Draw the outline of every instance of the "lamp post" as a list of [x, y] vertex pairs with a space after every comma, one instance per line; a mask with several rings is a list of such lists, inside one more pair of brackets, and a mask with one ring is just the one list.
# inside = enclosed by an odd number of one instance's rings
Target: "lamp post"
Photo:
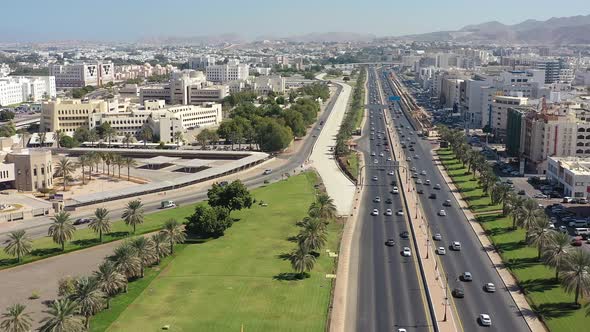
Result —
[[445, 296], [444, 301], [445, 299], [444, 306], [444, 314], [443, 321], [446, 322], [447, 320], [447, 315], [448, 297], [448, 274], [446, 274], [445, 279]]

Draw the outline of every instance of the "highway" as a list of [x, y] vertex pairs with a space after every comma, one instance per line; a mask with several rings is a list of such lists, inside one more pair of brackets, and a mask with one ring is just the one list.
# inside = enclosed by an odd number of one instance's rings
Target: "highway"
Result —
[[[393, 157], [390, 151], [384, 150], [388, 144], [384, 139], [385, 125], [383, 117], [383, 106], [380, 102], [376, 84], [376, 73], [371, 66], [368, 73], [369, 81], [368, 87], [369, 91], [368, 107], [370, 116], [366, 121], [364, 131], [369, 132], [374, 130], [374, 134], [366, 135], [360, 140], [359, 145], [365, 156], [365, 176], [361, 183], [365, 186], [360, 209], [360, 237], [358, 245], [360, 261], [357, 292], [357, 324], [353, 331], [396, 331], [402, 327], [409, 331], [433, 331], [416, 260], [415, 249], [411, 238], [402, 238], [401, 233], [410, 230], [406, 216], [408, 212], [404, 208], [399, 194], [393, 194], [391, 182], [398, 181], [397, 174], [387, 159]], [[403, 247], [410, 247], [412, 257], [405, 257], [401, 254]], [[391, 238], [396, 243], [390, 247], [384, 243]], [[385, 215], [386, 209], [392, 209], [392, 216]], [[398, 216], [396, 212], [403, 209], [404, 216]], [[377, 215], [372, 215], [373, 208], [378, 210]], [[378, 96], [374, 102], [372, 95]], [[377, 196], [381, 202], [375, 202]]]
[[[277, 155], [275, 158], [285, 160], [284, 164], [274, 169], [271, 174], [265, 175], [260, 172], [260, 174], [242, 178], [241, 181], [250, 189], [264, 185], [266, 181], [274, 182], [280, 180], [285, 173], [291, 173], [301, 167], [309, 156], [317, 140], [317, 135], [323, 127], [320, 123], [325, 122], [332, 111], [336, 99], [340, 94], [342, 88], [337, 85], [337, 89], [334, 95], [326, 106], [325, 111], [322, 113], [305, 138], [303, 144], [297, 152], [288, 156]], [[32, 238], [39, 238], [47, 235], [48, 226], [51, 222], [50, 217], [44, 217], [22, 222], [18, 227], [0, 230], [0, 246], [3, 246], [7, 239], [8, 233], [17, 229], [26, 229], [28, 235]], [[196, 191], [192, 191], [185, 189], [173, 191], [168, 191], [165, 197], [163, 195], [162, 199], [173, 200], [179, 205], [193, 204], [207, 199], [206, 190]], [[148, 202], [144, 200], [144, 210], [146, 214], [152, 213], [160, 210], [160, 200]], [[123, 208], [110, 210], [110, 216], [111, 220], [120, 220], [123, 212]], [[93, 216], [91, 213], [83, 214], [73, 214], [77, 218], [89, 218]], [[85, 228], [87, 225], [81, 225], [77, 228]], [[97, 205], [98, 208], [104, 205]], [[219, 181], [225, 180], [220, 178]]]
[[[425, 216], [429, 225], [431, 236], [439, 232], [442, 236], [442, 241], [430, 240], [431, 244], [437, 247], [442, 246], [446, 248], [446, 255], [438, 255], [439, 263], [442, 267], [443, 274], [448, 276], [449, 294], [455, 287], [463, 287], [465, 295], [464, 299], [451, 297], [451, 305], [455, 307], [460, 319], [461, 328], [465, 331], [485, 330], [498, 331], [526, 331], [530, 330], [483, 248], [465, 216], [459, 209], [456, 201], [432, 160], [432, 152], [434, 145], [431, 141], [417, 137], [405, 114], [395, 113], [401, 109], [397, 102], [390, 111], [394, 126], [404, 125], [398, 132], [401, 140], [406, 140], [407, 146], [404, 150], [407, 156], [411, 156], [411, 166], [416, 168], [419, 178], [424, 182], [430, 179], [431, 185], [417, 184], [418, 189], [422, 188], [425, 193], [418, 195]], [[492, 327], [481, 327], [478, 318], [481, 313], [488, 313], [491, 317]], [[379, 75], [386, 98], [393, 93], [381, 71]], [[474, 281], [469, 282], [461, 281], [459, 277], [465, 271], [471, 272]], [[494, 293], [489, 293], [484, 290], [484, 285], [490, 282], [494, 284], [498, 290]], [[453, 251], [450, 247], [452, 241], [461, 241], [461, 251]], [[444, 200], [450, 200], [451, 206], [443, 206]], [[441, 209], [445, 210], [446, 216], [437, 215]], [[416, 142], [413, 147], [414, 151], [410, 151], [410, 141]], [[440, 184], [441, 190], [433, 189], [436, 184]], [[434, 199], [429, 197], [432, 192], [438, 196]], [[420, 175], [421, 171], [425, 171], [426, 175]], [[415, 159], [416, 154], [420, 159]]]

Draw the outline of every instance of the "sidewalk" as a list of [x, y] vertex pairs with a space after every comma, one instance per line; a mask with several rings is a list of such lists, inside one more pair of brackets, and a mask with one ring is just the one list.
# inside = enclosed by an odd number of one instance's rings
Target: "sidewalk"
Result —
[[531, 308], [524, 295], [520, 291], [517, 281], [504, 264], [499, 254], [494, 249], [494, 247], [480, 224], [476, 220], [474, 215], [469, 208], [467, 202], [462, 197], [458, 189], [444, 168], [437, 153], [434, 153], [439, 149], [433, 149], [433, 160], [443, 177], [444, 181], [448, 184], [450, 189], [472, 228], [493, 265], [497, 271], [520, 311], [532, 332], [548, 331], [543, 323], [539, 319]]
[[427, 296], [430, 295], [430, 299], [434, 310], [434, 314], [439, 331], [463, 331], [461, 324], [456, 312], [456, 308], [453, 304], [453, 298], [448, 291], [444, 278], [445, 274], [437, 256], [434, 252], [433, 248], [430, 244], [431, 233], [429, 235], [429, 230], [419, 203], [413, 181], [409, 181], [408, 166], [406, 161], [399, 146], [399, 138], [396, 131], [391, 128], [392, 120], [386, 110], [384, 112], [390, 143], [393, 152], [400, 165], [398, 169], [398, 173], [400, 180], [400, 190], [407, 205], [410, 210], [406, 212], [410, 223], [412, 224], [413, 230], [417, 245], [415, 256], [420, 260], [426, 280]]

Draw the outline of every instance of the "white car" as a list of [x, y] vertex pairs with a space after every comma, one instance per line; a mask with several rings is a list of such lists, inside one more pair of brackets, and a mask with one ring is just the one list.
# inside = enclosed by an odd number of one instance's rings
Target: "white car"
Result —
[[266, 175], [273, 173], [272, 172], [272, 170], [270, 169], [266, 169], [263, 174]]
[[388, 156], [387, 161], [392, 161], [392, 159], [393, 158], [389, 157]]
[[486, 283], [485, 286], [485, 290], [488, 292], [492, 293], [496, 291], [496, 287], [495, 286], [493, 283]]
[[378, 177], [377, 176], [373, 176], [372, 179], [373, 181], [377, 181], [378, 179]]
[[389, 172], [388, 171], [388, 175], [393, 176], [395, 175], [393, 170]]
[[396, 214], [398, 216], [403, 216], [404, 214], [403, 209], [402, 211], [401, 209], [397, 211]]
[[422, 175], [426, 175], [427, 174], [425, 170], [423, 170], [419, 173]]
[[392, 216], [393, 214], [391, 209], [387, 209], [385, 214], [387, 215], [385, 216]]
[[441, 241], [442, 239], [442, 235], [440, 233], [436, 233], [435, 235], [434, 233], [433, 239], [436, 241]]
[[381, 202], [380, 196], [376, 196], [374, 200], [374, 202], [378, 203]]
[[492, 324], [491, 317], [488, 315], [490, 314], [480, 314], [479, 319], [481, 325], [484, 326], [491, 326]]
[[411, 257], [411, 251], [409, 247], [404, 247], [402, 251], [402, 256], [407, 257]]
[[399, 190], [397, 186], [394, 186], [392, 190], [392, 193], [395, 194], [399, 194]]
[[416, 172], [416, 167], [413, 167], [410, 169], [412, 172]]
[[414, 159], [419, 159], [419, 155], [414, 155]]
[[548, 198], [548, 196], [544, 194], [540, 193], [536, 194], [535, 193], [534, 198], [536, 198], [544, 199]]
[[426, 180], [425, 183], [425, 185], [430, 185], [431, 183], [431, 181], [430, 180]]
[[446, 216], [446, 211], [444, 210], [440, 210], [438, 213], [439, 216]]
[[382, 151], [379, 155], [381, 156], [379, 157], [383, 157], [384, 155], [384, 154]]
[[434, 189], [440, 190], [441, 189], [441, 185], [439, 184], [435, 184], [434, 187]]
[[445, 255], [446, 254], [446, 250], [445, 248], [441, 246], [442, 247], [438, 247], [436, 251], [437, 253], [437, 254], [441, 255]]
[[407, 157], [406, 160], [407, 162], [408, 160], [408, 162], [412, 160], [411, 157]]
[[374, 164], [378, 164], [379, 161], [376, 159], [374, 159]]
[[378, 209], [373, 209], [372, 213], [371, 214], [371, 215], [376, 216], [380, 213], [379, 212]]
[[458, 241], [453, 241], [452, 244], [452, 249], [456, 251], [460, 251], [461, 249], [461, 243]]
[[372, 151], [371, 156], [376, 156], [376, 154], [377, 153], [373, 152]]
[[421, 179], [417, 179], [416, 182], [416, 184], [422, 184], [423, 183]]

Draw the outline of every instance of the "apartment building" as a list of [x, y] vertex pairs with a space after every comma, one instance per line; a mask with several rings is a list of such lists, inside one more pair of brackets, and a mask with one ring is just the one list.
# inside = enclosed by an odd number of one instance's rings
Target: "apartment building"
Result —
[[547, 174], [547, 179], [563, 188], [563, 195], [566, 196], [580, 198], [590, 198], [590, 158], [564, 157], [548, 157]]
[[32, 102], [39, 101], [43, 99], [54, 98], [56, 95], [56, 89], [55, 78], [52, 76], [9, 76], [0, 78], [0, 105], [8, 105], [31, 101]]
[[491, 118], [490, 127], [496, 139], [501, 142], [505, 142], [507, 125], [508, 115], [508, 108], [518, 106], [527, 105], [528, 101], [528, 98], [519, 97], [503, 96], [497, 95], [492, 98], [491, 111]]
[[51, 64], [49, 67], [49, 72], [50, 76], [54, 76], [56, 85], [59, 88], [77, 88], [87, 86], [101, 86], [109, 82], [114, 82], [115, 70], [112, 62], [104, 62], [98, 61], [96, 62], [79, 62], [63, 64]]
[[225, 64], [223, 65], [214, 65], [206, 67], [206, 74], [207, 80], [217, 83], [226, 83], [231, 81], [240, 80], [246, 80], [249, 76], [249, 66], [246, 64]]

